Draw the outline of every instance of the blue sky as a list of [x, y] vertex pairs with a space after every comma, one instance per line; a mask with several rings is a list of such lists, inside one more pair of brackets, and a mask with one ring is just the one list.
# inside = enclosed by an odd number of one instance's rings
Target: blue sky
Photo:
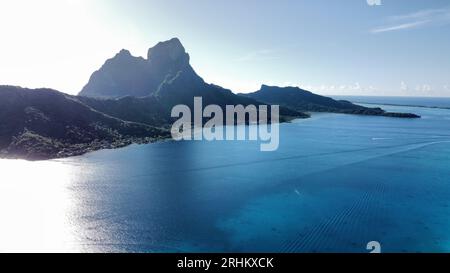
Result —
[[379, 6], [368, 5], [367, 0], [282, 0], [275, 1], [235, 0], [154, 1], [150, 0], [45, 0], [39, 1], [27, 0], [7, 1], [0, 0], [0, 35], [9, 41], [0, 47], [0, 84], [11, 84], [32, 87], [49, 87], [73, 94], [77, 93], [87, 81], [91, 73], [122, 48], [128, 48], [135, 56], [146, 56], [147, 49], [162, 40], [179, 37], [191, 56], [191, 64], [205, 80], [231, 89], [236, 92], [248, 92], [257, 90], [261, 84], [300, 86], [321, 94], [367, 95], [444, 96], [450, 96], [450, 2], [445, 0], [382, 0]]

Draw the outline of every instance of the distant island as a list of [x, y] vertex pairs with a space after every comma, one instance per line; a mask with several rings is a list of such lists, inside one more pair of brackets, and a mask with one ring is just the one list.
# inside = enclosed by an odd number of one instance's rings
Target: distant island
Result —
[[387, 112], [380, 108], [370, 108], [354, 104], [348, 101], [342, 100], [335, 100], [331, 98], [318, 95], [308, 91], [295, 87], [280, 87], [263, 85], [259, 91], [247, 94], [239, 94], [242, 96], [248, 97], [269, 104], [274, 104], [286, 107], [297, 111], [308, 112], [328, 112], [348, 114], [363, 115], [380, 116], [404, 118], [420, 118], [420, 116], [409, 113], [397, 113]]
[[175, 38], [161, 43], [149, 49], [147, 59], [132, 56], [128, 50], [122, 50], [93, 73], [89, 81], [76, 97], [52, 89], [29, 89], [12, 86], [0, 86], [0, 158], [19, 158], [31, 160], [40, 160], [73, 156], [96, 150], [122, 147], [134, 143], [142, 144], [164, 139], [170, 138], [170, 127], [173, 121], [170, 114], [172, 107], [179, 104], [192, 105], [194, 97], [202, 97], [204, 104], [214, 104], [224, 107], [228, 105], [280, 105], [280, 123], [297, 118], [309, 118], [309, 112], [325, 112], [405, 118], [420, 118], [415, 114], [386, 112], [380, 108], [369, 108], [353, 104], [347, 101], [340, 101], [319, 95], [294, 87], [279, 87], [263, 85], [260, 90], [249, 94], [235, 94], [230, 90], [205, 82], [190, 65], [190, 57], [179, 40]]

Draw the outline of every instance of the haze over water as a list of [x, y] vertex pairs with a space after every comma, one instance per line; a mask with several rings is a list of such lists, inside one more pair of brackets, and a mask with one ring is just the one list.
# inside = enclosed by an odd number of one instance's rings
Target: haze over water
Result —
[[38, 162], [0, 160], [0, 251], [177, 252], [195, 251], [212, 252], [365, 252], [368, 241], [380, 241], [383, 252], [450, 252], [450, 180], [450, 110], [441, 109], [383, 106], [387, 111], [410, 112], [422, 115], [421, 119], [403, 119], [321, 113], [310, 118], [280, 125], [280, 146], [277, 152], [261, 153], [258, 142], [229, 141], [213, 142], [164, 142], [140, 146], [135, 145], [115, 150], [104, 150], [73, 158]]

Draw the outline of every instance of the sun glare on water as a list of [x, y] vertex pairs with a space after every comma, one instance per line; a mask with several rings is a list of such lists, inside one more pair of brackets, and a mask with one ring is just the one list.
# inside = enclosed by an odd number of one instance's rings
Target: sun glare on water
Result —
[[17, 160], [0, 160], [0, 252], [61, 252], [76, 251], [73, 233], [69, 221], [68, 212], [72, 209], [73, 199], [70, 195], [69, 187], [71, 182], [70, 166], [54, 161], [32, 162]]

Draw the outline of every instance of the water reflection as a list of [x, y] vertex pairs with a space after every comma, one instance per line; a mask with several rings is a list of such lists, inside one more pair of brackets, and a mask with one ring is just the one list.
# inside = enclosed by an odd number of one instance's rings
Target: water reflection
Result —
[[74, 234], [71, 226], [68, 212], [73, 209], [73, 199], [68, 188], [71, 182], [71, 171], [69, 166], [56, 161], [34, 162], [29, 162], [21, 160], [0, 160], [0, 252], [63, 252], [77, 251]]
[[[279, 151], [271, 153], [261, 153], [257, 142], [163, 142], [140, 146], [132, 145], [122, 149], [97, 151], [83, 156], [43, 162], [30, 162], [14, 160], [0, 160], [0, 251], [25, 251], [38, 252], [61, 251], [98, 252], [339, 252], [365, 252], [367, 242], [374, 240], [382, 242], [384, 251], [405, 252], [427, 251], [448, 252], [450, 213], [450, 188], [448, 182], [450, 145], [449, 124], [441, 121], [449, 116], [448, 111], [434, 109], [432, 113], [419, 120], [410, 120], [328, 114], [316, 115], [311, 119], [280, 125], [282, 140]], [[401, 108], [398, 112], [413, 112]]]

